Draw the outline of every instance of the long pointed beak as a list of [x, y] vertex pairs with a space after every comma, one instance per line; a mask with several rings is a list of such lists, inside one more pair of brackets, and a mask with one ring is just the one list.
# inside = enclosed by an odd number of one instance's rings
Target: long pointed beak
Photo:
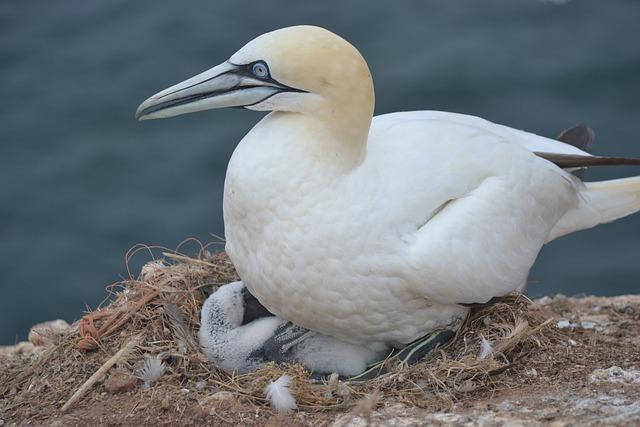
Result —
[[144, 120], [169, 117], [197, 111], [230, 107], [242, 107], [256, 104], [287, 88], [274, 81], [262, 81], [254, 78], [246, 73], [245, 67], [226, 62], [219, 65], [156, 94], [146, 100], [138, 107], [135, 116], [137, 120]]

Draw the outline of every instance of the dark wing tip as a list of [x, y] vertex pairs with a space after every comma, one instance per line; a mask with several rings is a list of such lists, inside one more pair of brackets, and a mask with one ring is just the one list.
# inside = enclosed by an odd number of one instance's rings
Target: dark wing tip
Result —
[[584, 123], [580, 123], [575, 126], [564, 130], [558, 135], [557, 140], [573, 146], [581, 150], [591, 153], [593, 145], [595, 142], [595, 131]]

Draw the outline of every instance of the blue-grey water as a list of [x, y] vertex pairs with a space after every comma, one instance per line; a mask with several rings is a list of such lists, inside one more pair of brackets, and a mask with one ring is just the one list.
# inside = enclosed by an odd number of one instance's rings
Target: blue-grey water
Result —
[[[377, 85], [377, 114], [401, 110], [436, 109], [475, 114], [503, 124], [551, 136], [582, 120], [597, 130], [596, 153], [640, 156], [640, 1], [603, 0], [548, 1], [530, 0], [369, 1], [215, 1], [163, 2], [147, 0], [67, 1], [3, 1], [0, 6], [0, 344], [22, 339], [33, 323], [54, 318], [77, 319], [86, 306], [95, 306], [105, 295], [104, 286], [126, 276], [124, 253], [137, 242], [174, 247], [190, 235], [206, 242], [223, 233], [221, 202], [225, 167], [236, 143], [259, 118], [261, 114], [244, 110], [212, 111], [165, 120], [139, 123], [132, 118], [137, 105], [151, 94], [221, 62], [252, 37], [272, 29], [302, 23], [323, 25], [352, 41], [367, 58]], [[611, 224], [560, 239], [544, 249], [531, 275], [530, 294], [537, 295], [552, 293], [612, 295], [640, 291], [640, 214]], [[640, 174], [637, 168], [591, 171], [590, 180]]]

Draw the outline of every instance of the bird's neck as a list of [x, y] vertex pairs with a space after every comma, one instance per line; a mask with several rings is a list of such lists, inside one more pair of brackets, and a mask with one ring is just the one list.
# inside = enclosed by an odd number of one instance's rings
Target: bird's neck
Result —
[[347, 117], [337, 112], [326, 110], [316, 110], [315, 114], [280, 112], [272, 112], [251, 130], [242, 143], [256, 146], [260, 145], [260, 151], [269, 152], [275, 156], [286, 156], [280, 158], [283, 163], [294, 161], [311, 166], [315, 169], [322, 169], [328, 173], [333, 172], [348, 172], [359, 166], [364, 160], [371, 117]]
[[312, 116], [304, 116], [299, 119], [307, 124], [311, 130], [315, 127], [315, 131], [320, 137], [313, 141], [314, 147], [309, 147], [319, 156], [323, 156], [329, 162], [337, 162], [346, 167], [355, 167], [364, 161], [372, 115], [354, 114], [346, 109], [328, 109], [324, 111], [318, 111]]
[[373, 89], [367, 90], [339, 93], [310, 104], [310, 108], [298, 113], [274, 113], [271, 118], [282, 121], [283, 126], [289, 127], [299, 135], [301, 148], [305, 150], [319, 162], [327, 162], [326, 168], [335, 168], [348, 171], [358, 166], [364, 161], [369, 132], [373, 113]]

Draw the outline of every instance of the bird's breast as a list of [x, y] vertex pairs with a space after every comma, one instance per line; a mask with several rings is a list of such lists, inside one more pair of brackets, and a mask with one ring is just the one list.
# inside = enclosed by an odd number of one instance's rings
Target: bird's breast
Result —
[[408, 342], [425, 330], [427, 316], [420, 316], [420, 311], [429, 309], [430, 304], [426, 299], [411, 292], [401, 272], [407, 267], [392, 226], [386, 223], [385, 216], [375, 217], [375, 206], [382, 203], [372, 181], [361, 182], [355, 174], [338, 174], [314, 162], [313, 157], [299, 153], [298, 148], [288, 144], [286, 138], [279, 141], [267, 141], [250, 134], [237, 148], [230, 162], [225, 183], [224, 206], [226, 249], [240, 276], [252, 293], [274, 314], [308, 328], [353, 342], [375, 341]]

